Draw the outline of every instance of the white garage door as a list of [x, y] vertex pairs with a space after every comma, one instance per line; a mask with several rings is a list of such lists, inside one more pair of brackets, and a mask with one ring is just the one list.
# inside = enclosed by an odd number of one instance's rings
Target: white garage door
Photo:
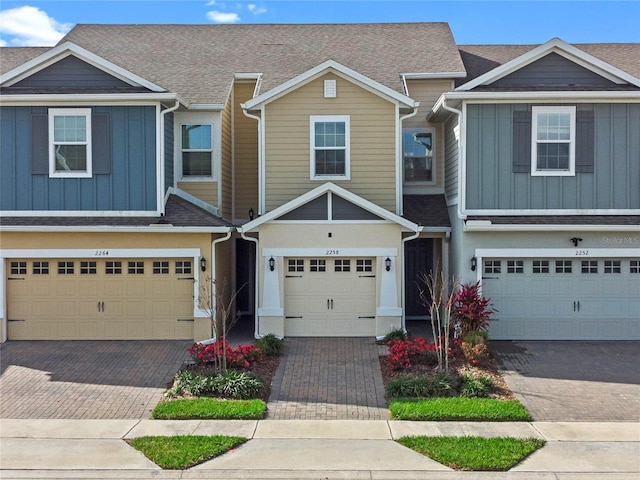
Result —
[[497, 311], [490, 322], [490, 338], [495, 339], [538, 339], [553, 340], [570, 339], [581, 340], [640, 339], [640, 259], [607, 259], [601, 258], [577, 259], [573, 258], [557, 259], [515, 259], [495, 258], [483, 260], [483, 295], [490, 298]]
[[286, 273], [285, 278], [285, 336], [375, 336], [375, 259], [363, 258], [287, 258], [285, 262]]
[[193, 260], [187, 259], [50, 259], [7, 260], [8, 338], [13, 340], [98, 339], [193, 339]]

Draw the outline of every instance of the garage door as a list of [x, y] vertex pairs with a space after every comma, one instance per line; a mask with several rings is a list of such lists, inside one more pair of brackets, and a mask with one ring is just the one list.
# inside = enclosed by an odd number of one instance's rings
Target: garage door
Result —
[[14, 340], [49, 339], [193, 339], [193, 261], [189, 259], [34, 259], [23, 260], [13, 259], [7, 261], [8, 338]]
[[375, 336], [375, 270], [374, 259], [362, 258], [287, 258], [285, 262], [286, 271], [285, 280], [285, 336]]
[[609, 259], [601, 258], [577, 259], [573, 258], [555, 259], [515, 259], [495, 258], [483, 260], [483, 295], [490, 298], [498, 311], [490, 323], [490, 338], [495, 339], [570, 339], [583, 340], [640, 339], [640, 259]]

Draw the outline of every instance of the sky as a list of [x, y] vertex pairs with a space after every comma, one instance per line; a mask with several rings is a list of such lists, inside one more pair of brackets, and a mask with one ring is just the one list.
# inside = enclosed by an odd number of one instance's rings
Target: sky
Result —
[[233, 23], [240, 24], [273, 23], [358, 23], [381, 22], [448, 22], [457, 44], [541, 44], [556, 36], [570, 43], [640, 42], [640, 0], [573, 0], [565, 1], [543, 0], [504, 0], [498, 1], [464, 0], [433, 1], [427, 0], [239, 0], [226, 1], [214, 0], [48, 0], [40, 1], [0, 0], [0, 46], [52, 46], [77, 23], [162, 23], [199, 24]]

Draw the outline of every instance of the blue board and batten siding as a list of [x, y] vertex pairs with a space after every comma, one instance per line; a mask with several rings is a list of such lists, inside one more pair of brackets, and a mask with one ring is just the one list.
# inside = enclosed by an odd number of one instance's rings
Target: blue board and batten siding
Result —
[[552, 209], [640, 209], [640, 104], [577, 104], [578, 120], [582, 117], [579, 112], [594, 112], [585, 116], [593, 118], [593, 138], [589, 139], [593, 147], [593, 166], [580, 166], [578, 157], [581, 146], [576, 145], [576, 176], [531, 176], [530, 171], [519, 171], [514, 162], [513, 127], [514, 112], [531, 110], [531, 105], [491, 104], [475, 105], [467, 105], [466, 172], [466, 206], [467, 210]]
[[43, 171], [41, 161], [32, 159], [32, 135], [42, 135], [44, 132], [32, 132], [32, 116], [41, 117], [47, 114], [47, 107], [1, 107], [0, 114], [2, 122], [0, 160], [0, 211], [157, 211], [156, 176], [156, 108], [152, 106], [125, 106], [107, 107], [93, 107], [92, 112], [97, 120], [108, 126], [109, 134], [100, 141], [108, 142], [102, 152], [106, 149], [110, 150], [109, 158], [103, 159], [91, 178], [49, 178], [48, 173]]

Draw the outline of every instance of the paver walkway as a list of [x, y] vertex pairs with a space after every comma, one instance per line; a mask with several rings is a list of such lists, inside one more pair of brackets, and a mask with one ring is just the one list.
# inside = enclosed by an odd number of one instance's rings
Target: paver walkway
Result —
[[498, 359], [508, 386], [529, 411], [535, 421], [640, 421], [640, 341], [491, 341], [491, 350]]
[[189, 356], [186, 349], [194, 342], [169, 340], [168, 341], [10, 341], [0, 345], [0, 396], [0, 418], [61, 419], [137, 419], [150, 417], [150, 412], [161, 398], [168, 383]]
[[268, 419], [285, 420], [328, 420], [335, 419], [368, 420], [385, 420], [389, 418], [386, 402], [384, 398], [384, 387], [378, 357], [378, 347], [374, 338], [286, 338], [285, 343], [285, 350], [272, 384], [272, 390], [268, 405]]

